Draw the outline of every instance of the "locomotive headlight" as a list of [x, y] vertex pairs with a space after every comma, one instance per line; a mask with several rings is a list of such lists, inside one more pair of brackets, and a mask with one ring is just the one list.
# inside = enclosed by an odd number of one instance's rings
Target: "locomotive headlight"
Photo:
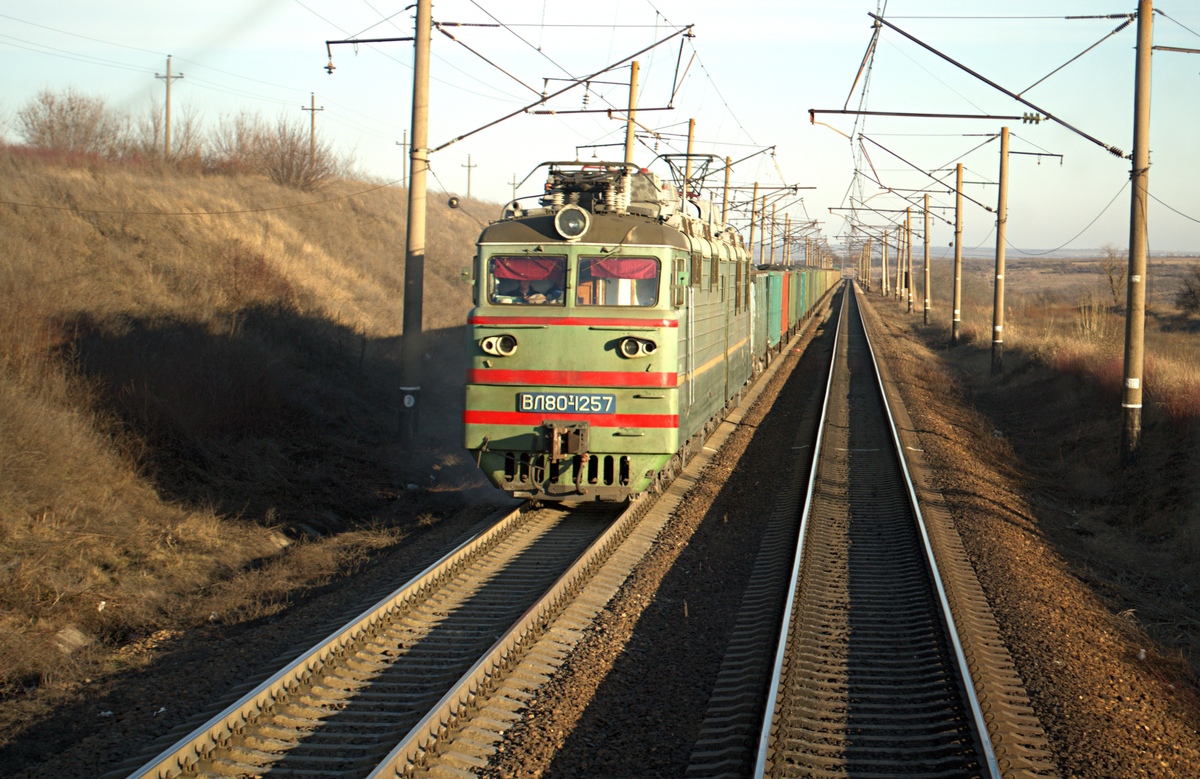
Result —
[[622, 356], [630, 359], [648, 356], [654, 353], [657, 348], [655, 342], [647, 340], [630, 337], [626, 337], [620, 341], [618, 346]]
[[497, 353], [501, 356], [510, 356], [515, 353], [517, 346], [517, 341], [514, 336], [505, 334], [497, 337], [496, 345]]
[[515, 337], [511, 335], [506, 334], [498, 336], [490, 336], [483, 339], [479, 342], [481, 347], [484, 352], [490, 355], [508, 357], [515, 353], [517, 346], [517, 341]]
[[554, 224], [556, 230], [560, 236], [569, 241], [578, 240], [586, 233], [590, 225], [590, 216], [587, 211], [575, 205], [568, 205], [563, 208], [555, 215]]

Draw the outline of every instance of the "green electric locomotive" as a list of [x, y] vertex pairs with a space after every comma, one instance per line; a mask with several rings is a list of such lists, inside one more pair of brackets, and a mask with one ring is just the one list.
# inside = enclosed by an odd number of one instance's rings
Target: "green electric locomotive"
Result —
[[[719, 221], [708, 203], [681, 198], [676, 185], [629, 163], [550, 163], [541, 208], [524, 209], [514, 202], [501, 219], [482, 230], [472, 271], [475, 305], [467, 322], [472, 343], [463, 418], [464, 444], [493, 484], [520, 498], [620, 501], [669, 480], [740, 396], [741, 390], [808, 309], [813, 301], [800, 302], [800, 271], [758, 272], [736, 231]], [[778, 308], [778, 318], [769, 318], [771, 276], [776, 290], [796, 287], [794, 303]], [[808, 284], [805, 298], [832, 285], [833, 271], [820, 271]]]

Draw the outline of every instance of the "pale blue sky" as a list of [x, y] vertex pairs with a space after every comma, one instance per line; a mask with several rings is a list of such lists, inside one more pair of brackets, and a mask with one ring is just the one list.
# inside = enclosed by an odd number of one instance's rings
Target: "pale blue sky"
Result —
[[[9, 116], [40, 89], [73, 87], [135, 112], [162, 98], [165, 56], [173, 54], [175, 109], [194, 108], [209, 123], [240, 110], [308, 118], [299, 108], [316, 92], [319, 130], [356, 158], [359, 168], [386, 181], [401, 177], [400, 139], [409, 122], [411, 44], [334, 48], [335, 74], [326, 74], [325, 39], [411, 35], [412, 11], [386, 0], [212, 0], [203, 4], [58, 0], [35, 4], [0, 0], [0, 111]], [[685, 133], [688, 118], [697, 119], [697, 151], [740, 158], [757, 147], [777, 146], [776, 158], [763, 155], [735, 167], [736, 184], [816, 186], [790, 212], [824, 220], [826, 234], [840, 234], [844, 221], [827, 209], [844, 206], [855, 160], [849, 141], [829, 128], [808, 124], [808, 108], [841, 108], [870, 37], [875, 0], [735, 2], [706, 0], [602, 0], [585, 5], [551, 0], [442, 0], [433, 8], [436, 21], [487, 22], [492, 13], [513, 30], [475, 27], [452, 30], [459, 38], [537, 91], [546, 78], [594, 71], [666, 35], [672, 25], [694, 24], [696, 37], [683, 47], [683, 65], [697, 54], [669, 112], [643, 112], [641, 122], [669, 133]], [[1012, 161], [1008, 237], [1020, 249], [1085, 248], [1128, 242], [1128, 163], [1056, 125], [1010, 124], [1013, 150], [1064, 153], [1064, 162], [1016, 155]], [[1011, 90], [1023, 90], [1115, 29], [1120, 20], [913, 18], [996, 14], [997, 3], [960, 0], [889, 0], [886, 15], [896, 24]], [[465, 192], [467, 154], [472, 155], [474, 195], [502, 202], [512, 194], [508, 182], [545, 160], [574, 158], [577, 145], [622, 141], [623, 124], [595, 115], [519, 116], [434, 155], [432, 187]], [[1091, 135], [1127, 151], [1131, 148], [1134, 24], [1025, 95]], [[1028, 110], [890, 31], [884, 33], [873, 67], [868, 109], [1014, 115]], [[1194, 174], [1200, 161], [1195, 142], [1200, 55], [1157, 52], [1154, 61], [1151, 193], [1173, 209], [1200, 220]], [[435, 32], [430, 136], [436, 146], [533, 101], [534, 93]], [[966, 154], [985, 139], [963, 134], [997, 133], [1001, 122], [870, 118], [865, 134], [917, 165], [930, 170], [963, 158], [970, 182], [997, 180], [998, 142]], [[1159, 45], [1200, 48], [1200, 6], [1191, 0], [1162, 1], [1154, 25]], [[1011, 0], [1002, 4], [1004, 15], [1041, 17], [1132, 12], [1135, 1]], [[641, 107], [666, 105], [680, 49], [677, 40], [641, 56]], [[1151, 213], [1152, 251], [1200, 250], [1200, 225], [1154, 202]], [[885, 183], [895, 188], [922, 187], [928, 180], [870, 144], [870, 158]], [[965, 211], [965, 247], [991, 246], [994, 216], [973, 205]], [[625, 87], [597, 84], [587, 107], [625, 106]], [[872, 207], [893, 208], [903, 204], [869, 184]], [[552, 101], [557, 109], [579, 109], [583, 92], [578, 89]], [[971, 196], [994, 207], [995, 187], [971, 185]], [[950, 227], [934, 228], [935, 253], [948, 250]], [[822, 116], [821, 120], [849, 132], [853, 118]], [[542, 179], [535, 177], [519, 194], [535, 194]], [[654, 151], [642, 147], [636, 159], [648, 165]], [[624, 81], [627, 68], [599, 78]], [[619, 158], [619, 147], [599, 151], [600, 157]]]

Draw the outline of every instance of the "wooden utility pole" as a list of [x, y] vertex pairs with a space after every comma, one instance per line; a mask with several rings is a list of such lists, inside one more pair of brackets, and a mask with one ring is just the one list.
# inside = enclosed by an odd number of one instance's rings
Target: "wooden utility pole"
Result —
[[767, 196], [764, 192], [761, 199], [760, 212], [760, 234], [760, 262], [767, 262], [766, 248], [767, 226], [767, 213], [766, 204]]
[[728, 224], [728, 201], [732, 160], [728, 155], [725, 159], [725, 177], [722, 201], [722, 224]]
[[519, 183], [516, 177], [516, 173], [514, 172], [512, 181], [509, 182], [512, 188], [512, 199], [515, 203], [517, 199], [517, 188]]
[[471, 164], [471, 155], [468, 153], [468, 164], [460, 166], [467, 169], [467, 187], [466, 196], [467, 200], [471, 200], [472, 196], [471, 194], [472, 190], [471, 184], [472, 176], [472, 169], [479, 166]]
[[911, 214], [911, 207], [906, 208], [905, 227], [905, 293], [907, 297], [907, 313], [912, 313], [913, 305], [913, 288], [912, 259], [912, 237]]
[[168, 55], [167, 59], [165, 75], [156, 73], [155, 78], [164, 79], [166, 85], [165, 108], [164, 143], [164, 160], [169, 160], [171, 157], [171, 89], [172, 81], [184, 78], [183, 74], [171, 75], [171, 55]]
[[408, 151], [409, 147], [408, 140], [408, 130], [403, 130], [403, 140], [395, 144], [402, 146], [402, 180], [405, 187], [409, 187], [408, 176]]
[[625, 144], [624, 150], [625, 154], [624, 161], [631, 165], [634, 161], [635, 125], [635, 116], [638, 84], [639, 62], [635, 60], [631, 64], [628, 109], [627, 114]]
[[748, 249], [752, 263], [754, 259], [754, 252], [755, 230], [757, 213], [758, 191], [759, 183], [755, 181], [753, 187], [753, 194], [751, 204]]
[[773, 203], [771, 209], [771, 230], [770, 234], [771, 238], [770, 249], [770, 257], [769, 261], [772, 266], [775, 262], [776, 228], [776, 204]]
[[410, 151], [411, 175], [408, 203], [404, 281], [403, 333], [401, 351], [401, 377], [400, 444], [411, 448], [417, 441], [421, 384], [421, 364], [424, 352], [422, 328], [423, 304], [423, 275], [426, 250], [426, 185], [429, 150], [428, 146], [430, 51], [432, 19], [432, 0], [418, 0], [414, 36], [413, 93], [411, 118], [412, 144]]
[[953, 276], [953, 291], [952, 316], [950, 346], [955, 346], [959, 343], [961, 318], [962, 240], [962, 193], [963, 171], [962, 163], [958, 163], [956, 167], [956, 203], [954, 245], [955, 252]]
[[894, 296], [900, 301], [903, 292], [902, 288], [903, 274], [903, 248], [905, 236], [903, 228], [897, 228], [896, 237], [896, 252]]
[[791, 235], [790, 212], [785, 215], [785, 224], [783, 236], [784, 243], [783, 260], [784, 265], [791, 266]]
[[999, 186], [997, 213], [993, 325], [991, 372], [996, 375], [1003, 371], [1003, 350], [1004, 310], [1005, 290], [1004, 286], [1007, 214], [1009, 135], [1009, 127], [1002, 127], [1001, 136]]
[[315, 116], [316, 112], [325, 110], [323, 106], [319, 108], [315, 106], [315, 93], [310, 93], [310, 107], [301, 106], [302, 110], [310, 112], [310, 171], [315, 170]]
[[1134, 135], [1131, 179], [1132, 183], [1123, 393], [1122, 397], [1123, 419], [1121, 447], [1121, 462], [1126, 466], [1136, 464], [1140, 451], [1144, 356], [1144, 330], [1148, 231], [1150, 102], [1151, 96], [1152, 0], [1139, 0], [1138, 11]]
[[694, 146], [695, 124], [695, 119], [689, 119], [687, 151], [684, 181], [684, 196], [685, 202], [690, 199], [691, 191], [692, 165], [692, 157]]
[[884, 299], [889, 295], [888, 260], [888, 230], [885, 229], [882, 236], [881, 253], [881, 267], [882, 271], [881, 286], [881, 294]]
[[930, 223], [929, 196], [927, 192], [924, 196], [924, 261], [923, 265], [924, 277], [923, 293], [924, 297], [924, 316], [923, 323], [928, 325], [931, 305], [930, 288]]

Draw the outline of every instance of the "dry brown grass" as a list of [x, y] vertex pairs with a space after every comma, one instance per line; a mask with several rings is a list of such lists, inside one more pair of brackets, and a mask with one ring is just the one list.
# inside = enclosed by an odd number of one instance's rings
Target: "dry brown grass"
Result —
[[[318, 195], [303, 195], [258, 177], [206, 176], [113, 164], [88, 156], [48, 156], [0, 149], [0, 228], [6, 245], [0, 259], [0, 569], [0, 717], [1, 745], [20, 731], [14, 725], [37, 708], [33, 692], [66, 689], [86, 675], [103, 673], [127, 646], [210, 622], [233, 623], [268, 616], [396, 542], [406, 521], [405, 484], [416, 470], [451, 467], [458, 457], [452, 449], [410, 457], [391, 442], [395, 427], [396, 346], [402, 319], [405, 192], [354, 181], [337, 181]], [[424, 327], [434, 336], [462, 326], [470, 296], [458, 273], [472, 253], [479, 222], [431, 198]], [[482, 220], [491, 208], [469, 203]]]
[[[1044, 529], [1078, 561], [1079, 576], [1142, 625], [1172, 654], [1178, 653], [1200, 671], [1200, 614], [1194, 595], [1200, 588], [1200, 354], [1200, 331], [1170, 306], [1172, 286], [1194, 259], [1176, 258], [1151, 263], [1151, 295], [1146, 331], [1145, 388], [1141, 461], [1133, 468], [1121, 468], [1118, 458], [1121, 426], [1120, 394], [1123, 383], [1124, 313], [1111, 307], [1111, 292], [1098, 260], [1042, 260], [1008, 268], [1004, 374], [993, 377], [990, 370], [991, 283], [990, 262], [974, 261], [966, 277], [963, 312], [964, 346], [943, 352], [959, 372], [968, 397], [995, 428], [996, 441], [1012, 448], [1011, 460], [1031, 479], [1031, 495], [1041, 506]], [[948, 277], [936, 278], [933, 327], [921, 329], [930, 344], [943, 350], [949, 335]]]
[[[1112, 306], [1110, 284], [1103, 270], [1104, 256], [1091, 259], [1010, 259], [1006, 274], [1005, 348], [1025, 351], [1054, 368], [1091, 379], [1104, 391], [1119, 394], [1123, 378], [1124, 312]], [[1179, 420], [1200, 418], [1200, 336], [1190, 321], [1173, 306], [1174, 293], [1194, 258], [1164, 258], [1150, 263], [1151, 290], [1147, 306], [1144, 380], [1146, 403]], [[991, 260], [970, 260], [964, 265], [961, 341], [990, 348], [993, 297]], [[951, 286], [948, 262], [933, 265], [934, 321], [944, 321]]]

